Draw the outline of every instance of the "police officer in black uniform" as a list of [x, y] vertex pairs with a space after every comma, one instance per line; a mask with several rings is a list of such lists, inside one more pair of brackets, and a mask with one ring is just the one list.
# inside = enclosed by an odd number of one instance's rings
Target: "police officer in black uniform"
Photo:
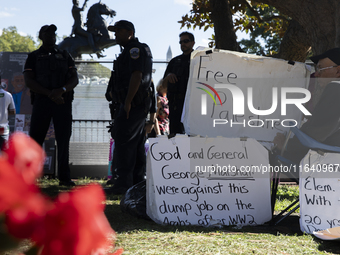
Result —
[[190, 58], [195, 42], [193, 34], [188, 32], [184, 32], [179, 35], [181, 41], [179, 41], [183, 54], [177, 56], [170, 61], [164, 74], [163, 81], [167, 87], [167, 97], [169, 101], [169, 124], [170, 134], [184, 134], [185, 132], [184, 127], [181, 121], [182, 112], [189, 76]]
[[130, 22], [125, 20], [120, 20], [113, 25], [115, 26], [109, 26], [108, 30], [115, 32], [116, 42], [125, 49], [122, 52], [114, 63], [112, 93], [113, 101], [119, 102], [118, 112], [114, 122], [113, 132], [112, 136], [115, 140], [115, 146], [116, 170], [117, 178], [113, 187], [104, 191], [108, 194], [124, 194], [130, 187], [139, 182], [144, 180], [146, 160], [145, 151], [145, 130], [144, 130], [147, 114], [150, 110], [152, 94], [150, 89], [152, 72], [152, 55], [149, 46], [139, 42], [135, 35], [134, 25]]
[[31, 89], [31, 97], [33, 106], [31, 119], [30, 136], [42, 146], [52, 118], [54, 127], [57, 145], [58, 165], [58, 177], [61, 185], [73, 186], [76, 184], [71, 181], [69, 163], [69, 145], [72, 129], [72, 104], [74, 91], [73, 90], [78, 83], [78, 77], [74, 61], [67, 51], [59, 50], [56, 45], [56, 33], [57, 28], [54, 24], [42, 26], [39, 32], [39, 37], [42, 41], [42, 46], [37, 50], [30, 53], [26, 61], [24, 69], [24, 76], [27, 87]]

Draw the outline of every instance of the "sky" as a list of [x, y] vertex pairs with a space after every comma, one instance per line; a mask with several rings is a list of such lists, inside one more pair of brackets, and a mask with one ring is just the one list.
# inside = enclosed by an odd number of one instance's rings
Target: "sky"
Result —
[[[198, 29], [180, 29], [179, 21], [182, 15], [189, 13], [191, 6], [191, 0], [128, 0], [122, 1], [102, 0], [107, 6], [116, 11], [117, 15], [113, 18], [103, 15], [108, 24], [114, 24], [117, 20], [126, 19], [135, 24], [136, 34], [140, 41], [148, 44], [153, 52], [154, 60], [165, 60], [167, 51], [170, 45], [174, 56], [181, 54], [178, 41], [178, 36], [180, 32], [185, 31], [193, 32], [196, 38], [196, 42], [195, 46], [207, 46], [213, 32], [212, 28], [205, 32]], [[25, 35], [31, 35], [37, 42], [37, 33], [42, 25], [54, 23], [58, 27], [57, 35], [61, 37], [70, 34], [73, 23], [73, 19], [71, 13], [72, 5], [72, 0], [33, 0], [29, 1], [25, 0], [12, 0], [10, 1], [0, 0], [0, 29], [16, 26], [20, 34]], [[105, 50], [104, 54], [108, 58], [113, 59], [119, 52], [119, 46], [113, 46], [109, 50]], [[83, 13], [83, 18], [85, 21], [88, 8], [99, 1], [89, 0], [87, 3], [87, 7]], [[83, 58], [89, 58], [89, 55], [83, 55]], [[80, 7], [84, 2], [80, 0]]]
[[[122, 0], [118, 1], [108, 0], [102, 0], [107, 6], [116, 11], [116, 16], [112, 18], [104, 15], [103, 16], [107, 23], [113, 25], [116, 21], [124, 19], [134, 23], [136, 34], [140, 41], [148, 44], [152, 51], [154, 60], [166, 60], [166, 55], [170, 45], [173, 57], [181, 54], [179, 42], [179, 34], [184, 31], [192, 32], [195, 36], [195, 48], [199, 46], [208, 47], [209, 39], [213, 33], [213, 29], [209, 29], [205, 32], [196, 28], [195, 30], [186, 28], [180, 29], [180, 25], [178, 22], [182, 16], [190, 12], [192, 0]], [[37, 34], [42, 25], [49, 24], [54, 24], [58, 27], [57, 34], [61, 38], [65, 35], [69, 35], [73, 24], [73, 18], [71, 14], [71, 10], [73, 5], [72, 0], [12, 0], [10, 1], [0, 0], [0, 34], [2, 29], [11, 26], [15, 26], [21, 35], [30, 35], [37, 41]], [[103, 51], [106, 57], [102, 60], [113, 60], [120, 52], [120, 47], [117, 45]], [[97, 0], [88, 0], [87, 7], [83, 13], [83, 19], [85, 22], [88, 9], [94, 4], [98, 2]], [[90, 59], [89, 54], [84, 54], [82, 59]], [[79, 4], [81, 7], [85, 1], [79, 0]], [[159, 75], [164, 70], [160, 70], [157, 75]], [[95, 54], [91, 55], [96, 59]]]

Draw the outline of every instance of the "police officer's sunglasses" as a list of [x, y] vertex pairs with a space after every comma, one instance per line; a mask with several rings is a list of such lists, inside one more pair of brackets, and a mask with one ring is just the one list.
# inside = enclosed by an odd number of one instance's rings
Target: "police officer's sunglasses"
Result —
[[185, 40], [181, 40], [180, 39], [179, 44], [186, 43], [190, 42], [192, 40], [186, 39]]

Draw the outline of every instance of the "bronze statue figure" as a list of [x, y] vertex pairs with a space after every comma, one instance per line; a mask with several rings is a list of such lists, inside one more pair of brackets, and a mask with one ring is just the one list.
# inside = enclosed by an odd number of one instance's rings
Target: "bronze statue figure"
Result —
[[72, 31], [70, 36], [75, 35], [86, 36], [88, 40], [88, 42], [94, 52], [96, 52], [100, 51], [99, 49], [95, 47], [92, 34], [83, 29], [84, 25], [82, 20], [82, 16], [81, 12], [85, 10], [86, 4], [88, 0], [85, 0], [85, 1], [82, 8], [79, 7], [79, 1], [77, 0], [73, 0], [72, 17], [73, 15], [74, 20], [74, 24], [72, 28]]
[[58, 45], [60, 49], [64, 49], [68, 51], [74, 58], [81, 57], [81, 54], [89, 54], [96, 53], [99, 58], [104, 56], [100, 52], [105, 48], [107, 48], [116, 45], [116, 42], [113, 38], [112, 33], [108, 31], [106, 22], [101, 15], [107, 15], [111, 17], [115, 16], [116, 12], [108, 7], [103, 3], [99, 2], [91, 6], [87, 14], [87, 22], [84, 24], [87, 26], [87, 30], [84, 29], [81, 12], [85, 10], [86, 4], [88, 0], [85, 0], [84, 4], [82, 8], [79, 7], [79, 0], [73, 0], [73, 4], [72, 13], [74, 20], [74, 24], [72, 28], [72, 31], [70, 36], [66, 38]]

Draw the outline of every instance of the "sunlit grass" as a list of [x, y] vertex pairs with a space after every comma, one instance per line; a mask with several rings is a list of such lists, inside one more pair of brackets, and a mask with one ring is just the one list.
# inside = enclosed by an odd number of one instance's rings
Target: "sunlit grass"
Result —
[[[297, 185], [279, 185], [279, 188], [277, 192], [275, 207], [275, 212], [279, 212], [286, 208], [288, 206], [299, 198], [299, 186]], [[299, 208], [293, 213], [298, 213], [300, 212]], [[292, 208], [287, 211], [289, 211], [297, 205], [299, 204], [297, 202]]]
[[[213, 254], [340, 254], [340, 245], [336, 242], [332, 242], [322, 241], [310, 235], [305, 235], [298, 231], [299, 227], [296, 211], [288, 220], [285, 219], [280, 226], [273, 226], [267, 225], [252, 227], [244, 227], [240, 229], [235, 229], [231, 227], [215, 228], [208, 228], [197, 226], [178, 227], [174, 226], [165, 226], [157, 224], [149, 220], [139, 219], [132, 216], [121, 211], [120, 204], [121, 196], [107, 196], [105, 213], [112, 227], [117, 233], [116, 247], [121, 247], [125, 250], [124, 254], [200, 254], [204, 255]], [[275, 209], [276, 213], [298, 198], [299, 192], [298, 186], [294, 185], [279, 185]], [[60, 192], [65, 191], [66, 187], [60, 187], [57, 180], [41, 179], [39, 184], [45, 194], [53, 197]], [[84, 178], [76, 181], [76, 185], [85, 185], [94, 182], [100, 183], [104, 187], [107, 180], [95, 180], [88, 178]], [[295, 221], [291, 220], [294, 217]], [[292, 225], [294, 221], [295, 226]]]

